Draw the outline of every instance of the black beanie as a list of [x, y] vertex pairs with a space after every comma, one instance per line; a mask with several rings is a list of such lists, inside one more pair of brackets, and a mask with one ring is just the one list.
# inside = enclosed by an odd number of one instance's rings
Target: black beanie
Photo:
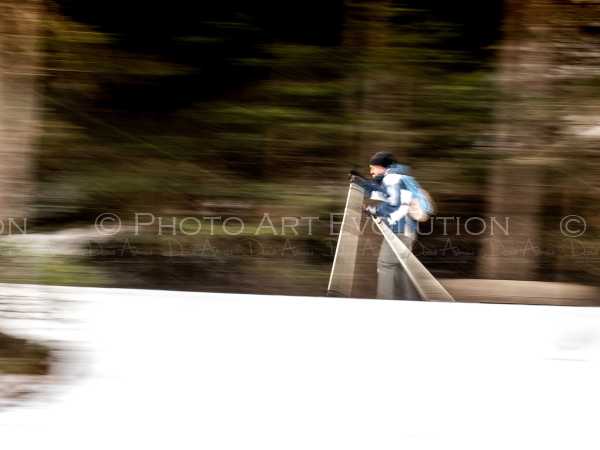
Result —
[[388, 152], [376, 152], [371, 158], [369, 162], [370, 165], [376, 165], [386, 167], [388, 167], [396, 162], [393, 155]]

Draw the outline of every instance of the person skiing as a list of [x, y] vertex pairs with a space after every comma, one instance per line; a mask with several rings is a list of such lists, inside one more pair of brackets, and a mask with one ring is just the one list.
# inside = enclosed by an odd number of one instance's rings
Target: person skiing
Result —
[[[369, 159], [369, 171], [373, 181], [353, 176], [353, 181], [365, 189], [367, 196], [382, 201], [376, 206], [370, 206], [364, 207], [368, 212], [384, 220], [391, 229], [411, 252], [417, 236], [417, 222], [409, 214], [409, 208], [414, 196], [413, 192], [409, 189], [409, 185], [416, 185], [416, 181], [410, 176], [410, 167], [398, 163], [390, 152], [377, 152]], [[385, 239], [383, 239], [377, 261], [377, 298], [384, 299], [392, 299], [413, 300], [418, 299], [418, 295], [400, 262]]]

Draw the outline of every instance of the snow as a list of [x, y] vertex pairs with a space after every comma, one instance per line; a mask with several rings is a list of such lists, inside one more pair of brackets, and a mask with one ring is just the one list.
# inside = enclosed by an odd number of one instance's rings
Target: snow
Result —
[[0, 434], [3, 449], [96, 449], [117, 448], [230, 449], [455, 449], [558, 448], [597, 449], [600, 443], [595, 411], [600, 400], [600, 309], [591, 308], [462, 304], [240, 295], [59, 287], [3, 286], [0, 291], [25, 289], [39, 298], [52, 297], [68, 303], [71, 320], [42, 327], [33, 322], [0, 321], [0, 327], [11, 332], [52, 339], [78, 351], [62, 362], [62, 370], [70, 374], [69, 384], [0, 413]]

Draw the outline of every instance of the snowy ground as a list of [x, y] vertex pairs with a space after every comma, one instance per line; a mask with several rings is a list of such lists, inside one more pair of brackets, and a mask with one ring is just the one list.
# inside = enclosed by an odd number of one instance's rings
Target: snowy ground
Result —
[[11, 333], [52, 341], [62, 352], [54, 377], [57, 382], [30, 400], [0, 412], [0, 443], [5, 449], [105, 449], [109, 448], [236, 449], [346, 449], [462, 449], [552, 448], [599, 449], [597, 407], [600, 403], [600, 309], [533, 306], [512, 306], [254, 296], [154, 291], [23, 286], [0, 286], [3, 298], [19, 295], [37, 305], [53, 304], [55, 316], [2, 318], [0, 327]]

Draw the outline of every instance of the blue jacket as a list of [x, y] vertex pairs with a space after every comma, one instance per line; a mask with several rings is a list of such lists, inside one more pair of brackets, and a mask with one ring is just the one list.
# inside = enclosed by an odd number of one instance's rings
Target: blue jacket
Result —
[[404, 182], [405, 178], [412, 178], [409, 167], [401, 164], [394, 164], [387, 168], [382, 178], [376, 181], [359, 180], [358, 184], [366, 190], [366, 194], [370, 197], [376, 191], [382, 194], [384, 201], [377, 206], [375, 213], [386, 221], [394, 233], [401, 234], [412, 234], [416, 233], [417, 227], [417, 222], [408, 216], [408, 208], [413, 196], [411, 192], [406, 186]]

